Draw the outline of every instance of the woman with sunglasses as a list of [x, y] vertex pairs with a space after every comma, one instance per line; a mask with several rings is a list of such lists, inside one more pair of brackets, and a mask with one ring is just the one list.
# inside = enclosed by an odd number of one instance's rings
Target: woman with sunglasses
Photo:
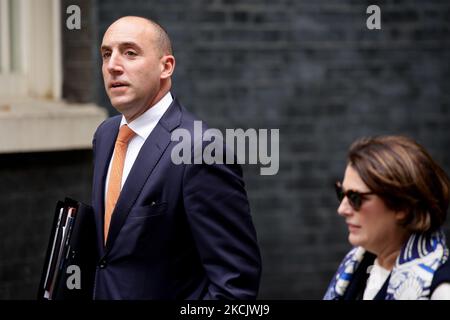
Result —
[[349, 233], [348, 240], [354, 247], [344, 258], [330, 284], [324, 298], [337, 300], [422, 299], [450, 299], [450, 266], [449, 251], [441, 227], [444, 223], [449, 202], [449, 193], [450, 183], [446, 174], [433, 160], [424, 148], [409, 138], [398, 136], [385, 136], [360, 139], [351, 145], [348, 156], [348, 163], [343, 181], [335, 186], [340, 205], [337, 212], [345, 219]]

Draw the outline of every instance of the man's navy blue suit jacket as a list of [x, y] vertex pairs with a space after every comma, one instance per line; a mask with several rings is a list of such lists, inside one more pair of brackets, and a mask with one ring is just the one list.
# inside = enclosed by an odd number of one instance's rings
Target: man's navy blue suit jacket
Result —
[[94, 209], [97, 232], [97, 247], [99, 255], [94, 288], [94, 299], [254, 299], [258, 292], [261, 270], [261, 259], [243, 180], [241, 167], [237, 164], [230, 165], [222, 164], [185, 164], [175, 165], [171, 160], [171, 151], [178, 142], [171, 140], [171, 132], [178, 128], [187, 129], [193, 138], [194, 117], [175, 99], [158, 123], [143, 145], [124, 185], [113, 213], [106, 245], [103, 240], [105, 180], [122, 116], [112, 117], [101, 124], [95, 133], [93, 142], [94, 166], [92, 204]]

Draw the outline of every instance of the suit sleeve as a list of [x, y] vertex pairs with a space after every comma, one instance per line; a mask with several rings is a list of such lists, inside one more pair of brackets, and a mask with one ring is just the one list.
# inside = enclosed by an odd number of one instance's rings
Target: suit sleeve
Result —
[[97, 137], [98, 133], [103, 125], [106, 121], [105, 119], [97, 128], [93, 136], [92, 143], [93, 161], [94, 164], [95, 162], [96, 149]]
[[204, 299], [255, 299], [258, 293], [261, 271], [261, 259], [256, 236], [256, 232], [251, 218], [249, 205], [242, 177], [242, 168], [238, 165], [214, 164], [210, 165], [202, 164], [186, 165], [183, 183], [183, 190], [184, 204], [187, 216], [198, 251], [209, 280], [208, 291]]
[[[98, 126], [93, 136], [92, 143], [92, 161], [93, 171], [95, 171], [95, 167], [96, 151], [97, 153], [96, 147], [98, 142], [98, 138], [99, 132], [101, 129], [101, 128], [106, 121], [105, 119], [99, 126]], [[96, 189], [92, 188], [91, 201], [91, 205], [93, 205], [93, 202], [95, 198], [95, 190]]]

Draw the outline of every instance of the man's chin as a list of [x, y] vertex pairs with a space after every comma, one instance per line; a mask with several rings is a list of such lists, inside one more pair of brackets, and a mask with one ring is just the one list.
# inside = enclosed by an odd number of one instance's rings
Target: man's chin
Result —
[[131, 107], [132, 103], [129, 99], [117, 98], [113, 98], [110, 100], [113, 107], [118, 111], [122, 113]]

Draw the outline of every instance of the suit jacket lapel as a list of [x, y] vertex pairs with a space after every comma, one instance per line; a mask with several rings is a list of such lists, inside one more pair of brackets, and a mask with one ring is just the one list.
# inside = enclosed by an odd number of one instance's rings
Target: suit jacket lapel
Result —
[[95, 160], [95, 167], [93, 188], [96, 190], [96, 196], [93, 202], [97, 232], [97, 240], [99, 252], [102, 253], [104, 249], [104, 210], [105, 188], [106, 177], [109, 165], [113, 152], [116, 138], [118, 134], [121, 117], [119, 116], [110, 123], [110, 128], [106, 128], [102, 131], [103, 135], [97, 137]]
[[141, 149], [129, 174], [121, 192], [115, 208], [112, 214], [111, 222], [107, 240], [105, 254], [109, 252], [130, 211], [142, 189], [148, 177], [151, 173], [171, 141], [171, 131], [180, 124], [181, 112], [180, 107], [176, 99], [175, 99], [169, 108], [160, 120], [147, 139]]

